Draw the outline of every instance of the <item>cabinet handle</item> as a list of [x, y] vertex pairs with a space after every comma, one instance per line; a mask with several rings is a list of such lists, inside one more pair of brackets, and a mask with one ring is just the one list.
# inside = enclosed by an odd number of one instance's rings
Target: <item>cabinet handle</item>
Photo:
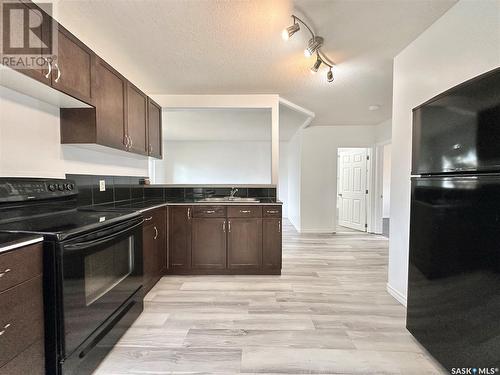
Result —
[[148, 221], [152, 220], [152, 215], [151, 217], [145, 218], [144, 221]]
[[280, 212], [277, 210], [267, 210], [267, 213], [270, 214], [276, 214]]
[[190, 214], [191, 208], [188, 208], [187, 211], [187, 219], [190, 220], [191, 219], [191, 215]]
[[251, 210], [241, 210], [238, 212], [243, 213], [251, 213]]
[[56, 84], [59, 80], [61, 76], [61, 72], [60, 68], [59, 68], [57, 63], [54, 63], [54, 65], [57, 70], [57, 76], [55, 80], [55, 82]]
[[205, 213], [210, 214], [215, 213], [215, 211], [213, 210], [206, 210]]
[[222, 227], [223, 229], [224, 234], [226, 231], [226, 221], [224, 220]]
[[155, 241], [158, 237], [158, 231], [156, 226], [154, 226], [155, 234], [154, 239]]
[[11, 272], [11, 269], [7, 268], [9, 269], [6, 269], [2, 272], [0, 272], [0, 278], [1, 278], [7, 274], [7, 273]]
[[4, 334], [6, 331], [11, 325], [9, 322], [8, 324], [6, 324], [0, 332], [0, 336]]
[[228, 232], [231, 233], [231, 222], [229, 219], [228, 224]]
[[281, 233], [281, 221], [278, 221], [278, 232]]
[[49, 78], [51, 74], [52, 70], [52, 66], [48, 59], [47, 58], [43, 58], [46, 62], [48, 66], [48, 71], [46, 75], [45, 74], [45, 78]]

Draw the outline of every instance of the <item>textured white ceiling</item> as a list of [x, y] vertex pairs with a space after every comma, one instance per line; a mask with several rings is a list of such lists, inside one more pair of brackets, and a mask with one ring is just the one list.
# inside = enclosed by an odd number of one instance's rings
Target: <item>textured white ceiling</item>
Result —
[[[271, 109], [213, 109], [173, 109], [163, 110], [163, 121], [165, 125], [163, 134], [164, 138], [170, 141], [265, 141], [271, 141]], [[288, 141], [298, 129], [306, 121], [307, 116], [280, 104], [280, 141]]]
[[[313, 125], [344, 125], [377, 124], [391, 116], [392, 89], [392, 58], [456, 2], [456, 0], [298, 0], [293, 3], [287, 0], [246, 0], [236, 1], [214, 0], [60, 0], [54, 13], [57, 19], [146, 92], [150, 94], [278, 94], [316, 113]], [[280, 31], [291, 22], [289, 17], [292, 12], [306, 16], [317, 33], [325, 38], [325, 51], [337, 64], [334, 84], [326, 83], [325, 70], [313, 76], [309, 70], [315, 58], [307, 59], [302, 53], [308, 36], [302, 30], [286, 43], [281, 38]], [[382, 107], [377, 111], [368, 111], [367, 106], [377, 104]]]

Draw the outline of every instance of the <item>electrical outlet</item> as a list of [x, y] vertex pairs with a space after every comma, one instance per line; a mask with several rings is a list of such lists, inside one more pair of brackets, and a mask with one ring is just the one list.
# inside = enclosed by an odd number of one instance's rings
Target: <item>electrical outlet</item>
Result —
[[99, 180], [99, 191], [102, 192], [106, 191], [106, 187], [105, 180]]

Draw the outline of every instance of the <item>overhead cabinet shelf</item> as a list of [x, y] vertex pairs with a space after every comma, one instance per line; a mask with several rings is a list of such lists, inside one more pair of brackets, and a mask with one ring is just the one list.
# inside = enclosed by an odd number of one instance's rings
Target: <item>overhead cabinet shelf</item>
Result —
[[[60, 107], [61, 144], [96, 144], [140, 155], [162, 158], [161, 138], [162, 130], [161, 107], [96, 54], [65, 28], [53, 20], [54, 27], [42, 25], [42, 33], [57, 32], [57, 57], [52, 61], [44, 57], [40, 46], [40, 56], [47, 63], [36, 69], [13, 69], [3, 66], [0, 72], [0, 84], [14, 90]], [[20, 2], [29, 9], [44, 12], [34, 4]]]

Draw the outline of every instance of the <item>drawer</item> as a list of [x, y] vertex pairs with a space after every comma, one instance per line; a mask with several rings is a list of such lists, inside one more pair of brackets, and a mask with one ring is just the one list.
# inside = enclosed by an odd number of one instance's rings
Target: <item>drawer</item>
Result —
[[228, 209], [228, 217], [239, 218], [257, 218], [262, 217], [262, 206], [229, 206]]
[[43, 339], [44, 335], [43, 316], [43, 303], [42, 276], [40, 275], [0, 294], [0, 332], [4, 332], [0, 335], [0, 366], [4, 365], [22, 352], [35, 342]]
[[1, 254], [0, 255], [0, 292], [5, 290], [41, 274], [43, 269], [42, 250], [43, 248], [42, 243], [37, 243], [32, 245], [17, 249]]
[[159, 208], [146, 211], [143, 212], [143, 216], [145, 221], [145, 224], [151, 223], [155, 223], [157, 224], [162, 222], [165, 221], [166, 209], [166, 207], [161, 207]]
[[280, 206], [264, 206], [263, 209], [263, 216], [266, 217], [270, 217], [281, 218], [282, 214], [282, 207]]
[[0, 375], [45, 375], [44, 341], [40, 340], [30, 346], [12, 360], [0, 368]]
[[225, 218], [226, 216], [226, 208], [223, 206], [194, 206], [193, 209], [193, 214], [192, 216], [196, 218], [208, 218], [212, 217], [215, 218]]

